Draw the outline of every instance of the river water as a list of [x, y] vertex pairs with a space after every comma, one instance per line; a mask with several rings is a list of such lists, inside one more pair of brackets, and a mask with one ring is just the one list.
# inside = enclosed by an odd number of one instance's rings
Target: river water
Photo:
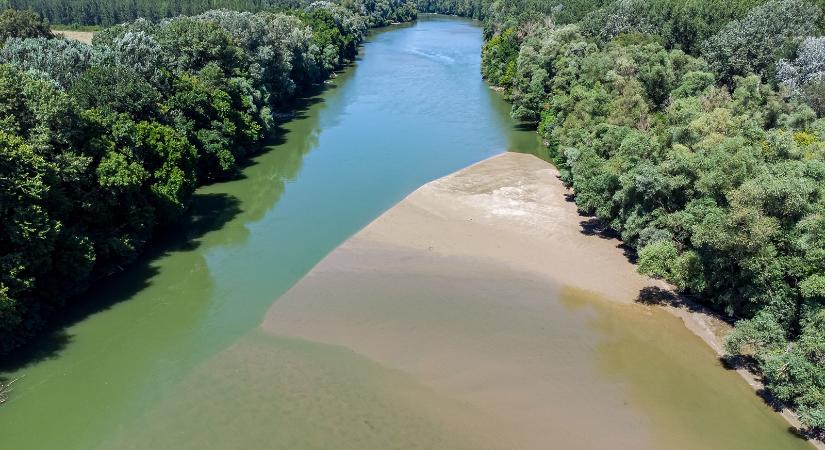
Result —
[[[400, 412], [371, 390], [363, 391], [364, 379], [385, 393], [406, 385], [393, 382], [369, 361], [354, 360], [350, 352], [284, 339], [274, 348], [258, 329], [268, 308], [330, 251], [422, 184], [505, 150], [537, 153], [541, 147], [535, 132], [520, 129], [509, 119], [509, 106], [480, 79], [481, 30], [477, 23], [454, 18], [424, 17], [415, 24], [396, 26], [372, 33], [355, 64], [332, 81], [322, 93], [306, 100], [293, 119], [284, 124], [280, 139], [251, 161], [239, 180], [203, 187], [197, 192], [190, 220], [156, 242], [137, 263], [91, 290], [63, 328], [43, 338], [16, 360], [3, 362], [3, 376], [18, 379], [9, 402], [0, 409], [0, 447], [12, 449], [159, 448], [251, 448], [388, 447], [387, 442], [332, 441], [324, 436], [346, 439], [348, 426], [374, 427], [360, 422], [356, 413], [361, 407], [386, 418], [398, 414], [384, 432], [405, 431], [395, 443], [401, 448], [425, 445], [452, 447], [450, 421], [420, 420], [414, 411]], [[240, 341], [253, 348], [260, 339], [272, 358], [243, 373], [280, 374], [276, 385], [232, 384], [236, 365], [248, 364], [250, 358], [216, 358]], [[802, 445], [766, 409], [735, 412], [759, 417], [745, 422], [773, 430], [776, 440], [786, 446]], [[253, 421], [221, 427], [226, 412], [245, 411]], [[391, 394], [426, 399], [424, 391], [406, 387]], [[351, 421], [326, 416], [350, 408], [354, 414]], [[443, 410], [460, 417], [462, 407], [446, 403]], [[319, 395], [318, 386], [337, 391], [335, 396]], [[326, 406], [323, 400], [333, 398], [342, 403]], [[311, 413], [294, 405], [314, 405]], [[323, 384], [312, 378], [330, 376]]]

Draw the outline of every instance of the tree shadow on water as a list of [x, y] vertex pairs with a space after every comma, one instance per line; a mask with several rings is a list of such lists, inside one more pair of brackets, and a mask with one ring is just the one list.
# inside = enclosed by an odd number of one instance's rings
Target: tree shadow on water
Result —
[[58, 311], [44, 329], [39, 332], [38, 336], [22, 347], [0, 360], [0, 373], [12, 373], [48, 359], [56, 358], [72, 341], [71, 327], [92, 316], [105, 311], [122, 302], [130, 299], [151, 285], [152, 280], [159, 272], [156, 261], [173, 253], [196, 250], [200, 244], [200, 238], [207, 233], [221, 228], [240, 213], [239, 199], [226, 194], [195, 194], [189, 210], [176, 224], [157, 230], [153, 239], [136, 259], [130, 263], [116, 268], [113, 273], [103, 274], [96, 281], [92, 281], [88, 289], [68, 299], [65, 306]]
[[524, 122], [520, 122], [513, 125], [513, 129], [517, 131], [525, 131], [523, 132], [532, 131], [536, 131], [537, 127], [538, 126], [534, 123]]
[[[726, 355], [719, 358], [719, 361], [726, 370], [746, 371], [761, 385], [755, 391], [756, 394], [763, 402], [767, 406], [777, 413], [788, 412], [789, 406], [781, 400], [773, 393], [760, 384], [765, 382], [759, 369], [757, 360], [752, 355]], [[806, 427], [800, 424], [800, 426], [789, 425], [785, 430], [790, 434], [802, 440], [813, 440], [822, 442], [825, 438], [825, 430], [819, 430], [812, 428]]]
[[227, 181], [234, 181], [246, 179], [245, 170], [258, 164], [257, 157], [264, 155], [271, 151], [277, 151], [279, 147], [287, 143], [288, 135], [291, 131], [286, 125], [293, 121], [311, 119], [310, 111], [313, 107], [326, 102], [322, 94], [338, 87], [337, 83], [331, 81], [314, 85], [308, 88], [301, 96], [294, 99], [273, 113], [276, 123], [272, 132], [253, 148], [249, 150], [244, 158], [236, 163], [237, 171], [225, 179], [217, 180], [206, 184], [214, 184]]
[[825, 430], [817, 430], [808, 428], [802, 429], [792, 426], [788, 426], [787, 432], [796, 437], [803, 440], [814, 440], [820, 442], [820, 443], [825, 442]]
[[[717, 313], [705, 306], [701, 305], [694, 299], [687, 296], [677, 294], [671, 290], [653, 286], [649, 286], [640, 290], [637, 302], [642, 304], [674, 307], [714, 317], [732, 326], [734, 322], [734, 318]], [[755, 357], [747, 355], [723, 355], [718, 357], [719, 364], [725, 369], [748, 372], [757, 382], [763, 383]], [[765, 404], [777, 413], [784, 411], [788, 406], [769, 391], [760, 385], [754, 392]], [[793, 426], [787, 426], [787, 432], [801, 439], [816, 439], [821, 441], [825, 436], [821, 431]]]

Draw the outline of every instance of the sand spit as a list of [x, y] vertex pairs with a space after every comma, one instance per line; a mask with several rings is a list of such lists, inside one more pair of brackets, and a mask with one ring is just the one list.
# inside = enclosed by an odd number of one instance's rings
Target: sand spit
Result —
[[567, 286], [588, 290], [611, 300], [628, 303], [634, 301], [642, 288], [661, 284], [638, 275], [614, 240], [588, 236], [582, 233], [582, 223], [589, 219], [579, 215], [574, 204], [568, 200], [567, 191], [557, 178], [558, 174], [553, 166], [531, 155], [507, 153], [487, 160], [423, 186], [343, 245], [343, 249], [367, 245], [374, 246], [387, 245], [451, 256], [471, 258], [482, 261], [494, 261], [517, 271], [533, 273]]
[[[720, 324], [679, 308], [664, 309], [635, 303], [644, 288], [664, 289], [665, 285], [638, 275], [615, 240], [590, 233], [587, 218], [579, 216], [552, 166], [530, 155], [505, 153], [423, 186], [330, 254], [270, 309], [262, 326], [268, 335], [348, 349], [429, 392], [433, 397], [463, 405], [466, 412], [463, 430], [495, 448], [802, 448], [808, 444], [787, 432], [787, 425], [758, 399], [733, 371], [722, 370], [715, 353], [681, 323], [712, 343]], [[421, 405], [418, 412], [441, 423], [440, 414]], [[472, 417], [493, 418], [478, 423]]]

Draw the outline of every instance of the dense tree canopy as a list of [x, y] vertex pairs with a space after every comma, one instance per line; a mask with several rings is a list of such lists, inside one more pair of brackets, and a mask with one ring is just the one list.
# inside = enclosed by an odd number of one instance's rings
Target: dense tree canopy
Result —
[[490, 2], [487, 0], [419, 0], [417, 3], [418, 11], [424, 13], [435, 13], [446, 14], [478, 19], [484, 19], [487, 14]]
[[321, 82], [353, 57], [368, 28], [416, 16], [414, 7], [404, 1], [315, 2], [291, 13], [216, 11], [155, 21], [142, 19], [114, 26], [96, 34], [92, 45], [53, 37], [46, 22], [32, 12], [5, 10], [0, 16], [0, 166], [0, 354], [27, 341], [52, 313], [97, 278], [108, 274], [135, 258], [158, 228], [174, 223], [185, 211], [198, 184], [234, 176], [242, 159], [276, 129], [273, 111], [288, 108], [291, 100], [315, 83]]
[[[274, 11], [286, 12], [304, 9], [312, 4], [314, 0], [172, 0], [111, 0], [107, 1], [91, 0], [0, 0], [0, 8], [7, 7], [19, 10], [31, 10], [41, 15], [50, 22], [55, 24], [100, 25], [107, 26], [136, 20], [141, 18], [153, 21], [183, 15], [197, 15], [211, 10], [220, 9], [249, 12]], [[416, 11], [415, 4], [404, 0], [342, 0], [335, 2], [319, 2], [323, 3], [337, 3], [363, 17], [369, 26], [382, 26], [394, 22], [408, 21], [415, 17]]]
[[791, 60], [781, 59], [777, 65], [777, 79], [783, 88], [787, 89], [792, 96], [797, 96], [813, 108], [821, 118], [825, 113], [825, 37], [807, 37], [798, 48], [796, 57]]
[[40, 16], [32, 11], [18, 11], [10, 9], [6, 9], [0, 12], [0, 46], [9, 38], [26, 38], [41, 37], [48, 38], [53, 37], [49, 27], [49, 23]]
[[729, 82], [734, 77], [756, 73], [767, 79], [772, 79], [777, 62], [782, 56], [793, 53], [799, 43], [799, 39], [812, 33], [821, 14], [817, 7], [803, 0], [771, 0], [749, 11], [742, 19], [730, 21], [718, 32], [706, 40], [702, 46], [702, 55], [710, 64], [714, 72], [722, 79]]

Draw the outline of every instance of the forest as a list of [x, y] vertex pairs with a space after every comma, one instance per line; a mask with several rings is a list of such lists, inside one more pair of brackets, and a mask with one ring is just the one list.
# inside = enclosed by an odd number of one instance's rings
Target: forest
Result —
[[396, 1], [389, 6], [369, 1], [342, 5], [324, 2], [286, 13], [218, 10], [154, 22], [142, 19], [110, 27], [95, 35], [92, 46], [53, 36], [47, 23], [37, 13], [5, 9], [0, 15], [0, 219], [0, 355], [29, 341], [59, 309], [98, 279], [120, 270], [137, 256], [157, 231], [173, 225], [187, 209], [196, 186], [236, 176], [242, 160], [278, 131], [274, 112], [289, 111], [291, 102], [354, 58], [368, 27], [416, 17], [413, 5]]
[[667, 280], [681, 293], [727, 316], [737, 324], [726, 345], [732, 360], [756, 366], [772, 397], [794, 407], [812, 433], [825, 428], [825, 117], [825, 41], [822, 3], [803, 0], [740, 0], [724, 1], [627, 0], [611, 2], [560, 2], [536, 15], [531, 2], [492, 2], [485, 11], [487, 40], [483, 50], [482, 73], [490, 83], [501, 87], [512, 104], [512, 118], [535, 125], [582, 212], [594, 215], [637, 252], [639, 272]]
[[[311, 0], [136, 0], [0, 0], [0, 9], [32, 10], [53, 24], [78, 25], [97, 25], [108, 26], [136, 20], [140, 18], [154, 21], [180, 15], [195, 15], [216, 9], [224, 9], [245, 12], [285, 12], [303, 9], [315, 2]], [[363, 16], [370, 25], [380, 26], [395, 22], [402, 22], [410, 19], [416, 10], [414, 3], [403, 0], [341, 0], [336, 3]]]

